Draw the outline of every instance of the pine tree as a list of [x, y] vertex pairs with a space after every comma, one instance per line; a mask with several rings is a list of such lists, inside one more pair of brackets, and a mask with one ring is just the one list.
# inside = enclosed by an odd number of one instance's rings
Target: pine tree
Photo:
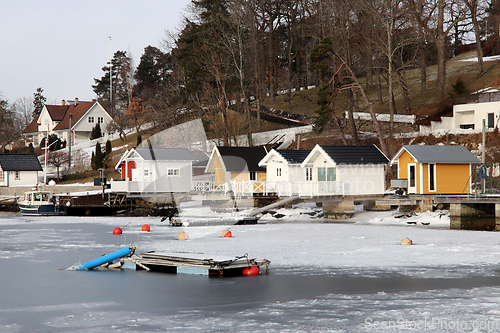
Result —
[[93, 140], [102, 137], [102, 133], [101, 130], [100, 125], [98, 122], [92, 129], [90, 136], [90, 140]]
[[43, 90], [40, 86], [34, 94], [34, 98], [33, 103], [34, 107], [33, 114], [32, 112], [33, 119], [37, 118], [40, 114], [46, 102], [46, 97], [42, 96]]
[[102, 168], [103, 166], [103, 157], [104, 157], [102, 152], [100, 143], [98, 142], [96, 143], [95, 154], [94, 152], [91, 161], [91, 166], [93, 170], [97, 170]]

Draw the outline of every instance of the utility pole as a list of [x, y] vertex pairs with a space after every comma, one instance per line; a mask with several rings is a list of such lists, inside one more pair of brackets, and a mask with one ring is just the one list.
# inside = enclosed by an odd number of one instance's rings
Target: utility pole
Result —
[[113, 97], [112, 78], [112, 58], [113, 60], [112, 53], [111, 40], [111, 36], [109, 36], [110, 44], [110, 67], [109, 65], [110, 71], [110, 101], [111, 115], [114, 116], [113, 105]]
[[68, 148], [69, 153], [68, 160], [68, 164], [69, 174], [71, 174], [71, 158], [72, 150], [71, 152], [72, 140], [72, 115], [70, 112], [68, 119], [69, 117], [69, 129]]

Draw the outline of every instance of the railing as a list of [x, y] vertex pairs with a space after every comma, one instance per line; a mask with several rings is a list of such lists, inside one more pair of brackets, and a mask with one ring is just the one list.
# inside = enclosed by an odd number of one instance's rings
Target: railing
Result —
[[[328, 181], [316, 182], [310, 181], [300, 182], [278, 181], [238, 181], [226, 182], [204, 181], [193, 181], [193, 190], [200, 193], [211, 193], [215, 192], [226, 193], [231, 191], [236, 195], [254, 194], [257, 193], [266, 195], [273, 194], [280, 196], [288, 196], [297, 195], [303, 197], [323, 196], [334, 195], [345, 195], [344, 183], [336, 181]], [[161, 192], [161, 188], [156, 188], [152, 182], [122, 181], [111, 181], [111, 190], [114, 192], [142, 192], [146, 190], [150, 192], [154, 190]]]
[[343, 182], [332, 181], [328, 182], [314, 182], [310, 181], [302, 182], [274, 181], [231, 181], [231, 190], [236, 194], [252, 194], [256, 193], [269, 194], [273, 193], [279, 196], [290, 196], [295, 195], [312, 197], [313, 196], [340, 195], [345, 195], [344, 184]]

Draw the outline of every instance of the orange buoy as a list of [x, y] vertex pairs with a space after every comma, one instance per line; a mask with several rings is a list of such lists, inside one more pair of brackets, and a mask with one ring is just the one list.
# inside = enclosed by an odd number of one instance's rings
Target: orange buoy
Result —
[[145, 231], [150, 232], [150, 226], [148, 224], [144, 224], [142, 227], [142, 231]]
[[232, 237], [232, 235], [231, 231], [227, 230], [224, 230], [222, 233], [222, 237], [224, 238], [228, 238]]
[[115, 227], [113, 231], [114, 236], [115, 235], [119, 235], [122, 234], [122, 229], [119, 227]]
[[178, 239], [181, 240], [188, 240], [189, 238], [188, 234], [184, 232], [182, 232], [178, 235]]
[[402, 239], [401, 241], [401, 245], [411, 245], [413, 244], [412, 240], [407, 238], [408, 239]]
[[242, 272], [243, 275], [251, 276], [252, 275], [258, 275], [259, 273], [259, 267], [257, 266], [253, 266], [245, 268], [244, 268]]

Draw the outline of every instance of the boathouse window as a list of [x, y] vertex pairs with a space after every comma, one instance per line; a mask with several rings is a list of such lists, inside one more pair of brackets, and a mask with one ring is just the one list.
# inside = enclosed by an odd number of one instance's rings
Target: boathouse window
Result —
[[435, 178], [435, 173], [436, 165], [434, 164], [429, 164], [429, 191], [436, 191]]
[[144, 169], [144, 176], [147, 177], [149, 176], [149, 170], [148, 169]]
[[177, 168], [171, 168], [173, 169], [168, 169], [167, 174], [169, 176], [179, 176], [180, 174], [180, 170]]
[[16, 180], [20, 180], [20, 171], [15, 171], [15, 178]]
[[318, 168], [318, 181], [336, 181], [336, 172], [335, 168], [330, 167], [328, 168], [320, 167], [322, 168]]
[[255, 181], [256, 179], [256, 172], [254, 171], [250, 171], [249, 173], [249, 177], [250, 181]]
[[312, 181], [312, 168], [308, 167], [305, 168], [306, 176], [306, 181]]
[[276, 171], [276, 175], [277, 177], [281, 177], [282, 172], [281, 174], [281, 168], [277, 168]]

